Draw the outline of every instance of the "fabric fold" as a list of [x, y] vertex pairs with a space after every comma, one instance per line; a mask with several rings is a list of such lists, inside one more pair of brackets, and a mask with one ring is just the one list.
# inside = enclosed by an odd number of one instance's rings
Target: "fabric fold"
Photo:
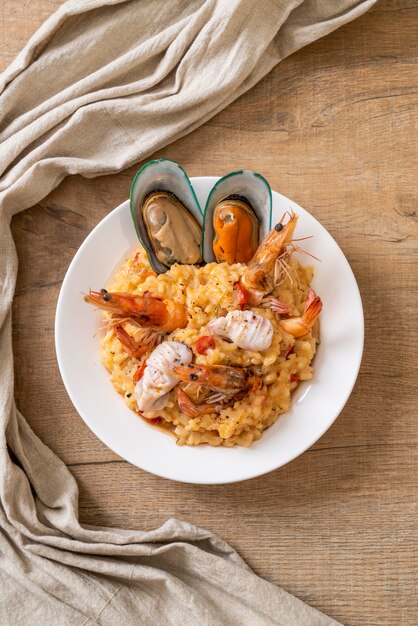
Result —
[[337, 623], [254, 574], [232, 547], [208, 531], [174, 519], [151, 531], [83, 526], [78, 521], [78, 487], [65, 464], [37, 438], [14, 404], [11, 329], [11, 307], [17, 272], [17, 258], [10, 228], [10, 216], [39, 202], [70, 173], [90, 177], [119, 172], [204, 123], [254, 85], [286, 56], [364, 13], [375, 1], [336, 0], [328, 3], [317, 0], [260, 0], [255, 8], [253, 0], [197, 0], [166, 2], [159, 0], [71, 0], [63, 4], [34, 35], [0, 79], [0, 371], [0, 527], [0, 583], [2, 587], [0, 623], [85, 624], [158, 624], [321, 625]]

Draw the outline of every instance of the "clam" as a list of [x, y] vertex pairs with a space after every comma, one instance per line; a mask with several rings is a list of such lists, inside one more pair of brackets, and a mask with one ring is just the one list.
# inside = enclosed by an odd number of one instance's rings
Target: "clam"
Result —
[[206, 204], [203, 221], [203, 258], [207, 262], [248, 263], [254, 254], [259, 244], [271, 228], [271, 207], [272, 203], [271, 190], [267, 181], [259, 174], [245, 170], [240, 170], [229, 174], [220, 179], [211, 190]]
[[165, 273], [174, 263], [189, 264], [200, 264], [203, 260], [201, 243], [202, 239], [202, 212], [189, 178], [183, 169], [176, 163], [166, 158], [147, 162], [135, 176], [131, 188], [130, 201], [132, 218], [139, 238], [148, 255], [151, 266], [158, 273]]

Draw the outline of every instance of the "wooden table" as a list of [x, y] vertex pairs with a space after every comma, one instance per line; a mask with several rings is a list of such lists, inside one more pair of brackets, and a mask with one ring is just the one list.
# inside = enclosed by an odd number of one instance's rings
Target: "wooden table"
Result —
[[[17, 403], [36, 433], [69, 465], [80, 486], [80, 519], [85, 523], [149, 529], [174, 516], [210, 529], [232, 543], [257, 573], [348, 625], [411, 625], [418, 622], [417, 603], [417, 381], [416, 358], [418, 333], [414, 313], [417, 291], [417, 82], [418, 8], [412, 0], [385, 1], [363, 17], [287, 59], [252, 90], [204, 126], [158, 153], [180, 162], [191, 175], [219, 175], [243, 166], [264, 173], [273, 187], [299, 202], [317, 217], [342, 246], [357, 277], [365, 307], [366, 339], [363, 363], [356, 388], [339, 419], [315, 446], [289, 465], [266, 476], [240, 484], [204, 487], [174, 483], [145, 473], [117, 457], [90, 432], [69, 401], [58, 372], [54, 348], [54, 319], [57, 294], [70, 260], [91, 228], [126, 197], [137, 165], [120, 174], [91, 180], [70, 176], [40, 204], [17, 216], [13, 225], [21, 264], [14, 308], [14, 337]], [[1, 0], [0, 64], [8, 64], [37, 26], [60, 4], [59, 0]]]

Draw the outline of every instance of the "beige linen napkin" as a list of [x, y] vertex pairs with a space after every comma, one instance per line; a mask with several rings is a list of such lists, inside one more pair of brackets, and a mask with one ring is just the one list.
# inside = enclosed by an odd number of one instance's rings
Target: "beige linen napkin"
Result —
[[36, 204], [69, 173], [91, 177], [121, 170], [200, 125], [255, 84], [282, 58], [361, 14], [375, 1], [247, 0], [71, 0], [47, 20], [0, 79], [0, 419], [1, 423], [0, 476], [1, 624], [141, 624], [240, 625], [251, 624], [322, 625], [336, 623], [253, 573], [230, 546], [207, 531], [173, 519], [151, 532], [80, 526], [78, 519], [78, 493], [76, 483], [65, 465], [35, 435], [14, 405], [10, 308], [16, 279], [17, 260], [9, 225], [12, 214]]

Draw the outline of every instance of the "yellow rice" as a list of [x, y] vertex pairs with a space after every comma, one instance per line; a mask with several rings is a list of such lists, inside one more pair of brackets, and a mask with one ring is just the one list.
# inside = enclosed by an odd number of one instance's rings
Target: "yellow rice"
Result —
[[[166, 339], [180, 341], [192, 347], [196, 363], [217, 364], [233, 366], [255, 366], [263, 381], [263, 386], [219, 413], [190, 418], [179, 411], [174, 393], [165, 409], [143, 413], [144, 418], [162, 417], [162, 426], [174, 435], [178, 444], [196, 445], [204, 443], [216, 446], [221, 445], [230, 447], [236, 445], [248, 446], [261, 437], [262, 431], [275, 422], [279, 415], [289, 410], [291, 403], [291, 394], [300, 381], [311, 379], [313, 374], [311, 363], [316, 350], [315, 331], [299, 339], [295, 339], [281, 329], [275, 316], [270, 310], [252, 307], [253, 311], [266, 316], [273, 323], [274, 333], [271, 347], [265, 352], [249, 351], [238, 348], [233, 344], [216, 337], [216, 347], [204, 355], [197, 354], [195, 348], [196, 340], [207, 333], [204, 326], [214, 317], [236, 308], [236, 295], [233, 286], [245, 271], [247, 265], [241, 264], [211, 263], [202, 267], [181, 265], [175, 265], [166, 273], [157, 276], [152, 272], [144, 251], [141, 247], [134, 256], [123, 263], [107, 287], [109, 291], [127, 292], [142, 295], [149, 291], [152, 296], [172, 299], [185, 305], [189, 316], [186, 328], [173, 331]], [[121, 394], [130, 408], [136, 411], [133, 376], [144, 357], [136, 359], [127, 355], [113, 331], [109, 330], [101, 342], [101, 360], [110, 373], [110, 378], [116, 390]], [[290, 259], [289, 274], [272, 294], [289, 305], [293, 316], [302, 314], [313, 273], [312, 267], [302, 267], [296, 260]], [[126, 330], [135, 336], [135, 327], [127, 325]]]

